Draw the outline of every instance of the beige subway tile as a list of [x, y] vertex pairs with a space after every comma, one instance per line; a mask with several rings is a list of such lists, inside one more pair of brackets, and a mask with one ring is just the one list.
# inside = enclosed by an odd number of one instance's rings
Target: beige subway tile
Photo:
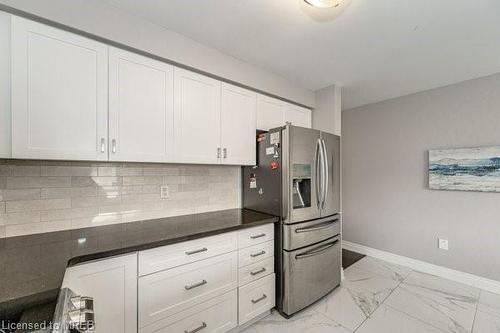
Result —
[[30, 200], [14, 201], [10, 201], [6, 203], [6, 212], [8, 213], [12, 212], [35, 211], [70, 208], [71, 206], [71, 199], [45, 199], [41, 200]]
[[158, 184], [162, 184], [162, 177], [160, 176], [124, 176], [123, 179], [123, 185], [147, 185]]
[[40, 176], [41, 174], [41, 167], [38, 165], [17, 165], [12, 169], [11, 176]]
[[210, 167], [206, 166], [199, 166], [195, 165], [189, 166], [191, 165], [187, 165], [185, 166], [180, 168], [180, 175], [191, 176], [199, 176], [208, 175]]
[[0, 176], [11, 176], [12, 174], [12, 172], [15, 167], [16, 166], [10, 165], [0, 165]]
[[4, 226], [0, 226], [0, 238], [5, 238], [6, 236], [6, 227]]
[[65, 198], [80, 197], [97, 196], [97, 187], [73, 187], [71, 188], [45, 188], [41, 189], [41, 198]]
[[74, 229], [98, 226], [112, 224], [121, 222], [121, 214], [109, 214], [107, 215], [99, 215], [92, 218], [88, 218], [74, 219], [71, 222], [72, 228]]
[[37, 223], [41, 221], [40, 215], [40, 211], [35, 211], [33, 212], [26, 212], [10, 213], [4, 214], [5, 224], [7, 225], [18, 224]]
[[7, 216], [6, 218], [7, 214], [1, 213], [0, 214], [0, 226], [6, 225], [7, 223]]
[[208, 184], [198, 183], [192, 183], [188, 184], [183, 184], [179, 185], [178, 191], [180, 192], [184, 192], [189, 191], [189, 192], [196, 191], [208, 191]]
[[122, 176], [142, 176], [143, 174], [143, 168], [137, 167], [124, 167], [119, 170], [119, 175]]
[[76, 187], [88, 187], [97, 186], [95, 187], [104, 186], [114, 186], [121, 185], [121, 177], [100, 177], [96, 176], [98, 177], [72, 177], [71, 180], [71, 186]]
[[[160, 185], [145, 185], [143, 186], [142, 187], [142, 193], [160, 193]], [[171, 190], [170, 187], [169, 190]]]
[[71, 177], [7, 177], [6, 184], [7, 189], [35, 188], [50, 187], [69, 187], [71, 183]]
[[143, 186], [141, 185], [131, 185], [129, 186], [122, 186], [121, 191], [122, 195], [137, 194], [142, 193], [143, 191]]
[[184, 182], [187, 184], [191, 184], [196, 183], [201, 184], [199, 183], [207, 184], [212, 180], [211, 177], [207, 176], [184, 176]]
[[143, 170], [143, 174], [146, 176], [176, 176], [180, 175], [180, 171], [179, 168], [163, 167], [145, 167]]
[[87, 166], [41, 166], [41, 175], [44, 176], [97, 176], [97, 167]]
[[98, 187], [98, 195], [101, 196], [111, 196], [115, 197], [116, 196], [121, 195], [122, 191], [122, 186], [106, 186], [102, 187]]
[[2, 213], [2, 214], [6, 212], [6, 203], [4, 202], [0, 202], [0, 213]]
[[4, 190], [0, 190], [0, 201], [24, 200], [35, 199], [40, 199], [41, 195], [40, 194], [40, 189], [2, 189]]
[[57, 231], [66, 230], [71, 229], [71, 220], [64, 220], [62, 221], [43, 222], [35, 223], [24, 224], [14, 225], [10, 225], [6, 226], [6, 237], [22, 236], [23, 235], [43, 233]]
[[91, 207], [95, 207], [99, 206], [99, 202], [101, 199], [101, 197], [78, 197], [76, 198], [72, 198], [71, 201], [71, 208], [80, 208]]
[[7, 177], [4, 177], [0, 176], [0, 189], [5, 189], [6, 187], [6, 183]]
[[160, 196], [157, 194], [137, 194], [133, 195], [122, 195], [122, 203], [124, 204], [142, 202], [146, 202], [151, 201], [160, 200]]
[[118, 166], [100, 166], [98, 169], [98, 176], [106, 176], [104, 177], [113, 176], [118, 176], [119, 174], [119, 170], [122, 168]]
[[173, 185], [182, 184], [186, 183], [186, 177], [184, 176], [163, 176], [163, 178], [162, 183], [170, 185], [173, 184]]
[[56, 210], [44, 211], [40, 212], [40, 221], [49, 221], [71, 219], [77, 218], [90, 217], [95, 216], [99, 214], [99, 211], [97, 207], [87, 207], [83, 208], [72, 208], [68, 209]]

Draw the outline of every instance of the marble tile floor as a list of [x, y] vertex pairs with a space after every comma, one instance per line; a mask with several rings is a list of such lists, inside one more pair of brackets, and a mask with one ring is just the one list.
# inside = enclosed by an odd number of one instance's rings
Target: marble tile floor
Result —
[[392, 333], [500, 333], [500, 296], [489, 292], [385, 262], [371, 257], [365, 257], [346, 269], [343, 284], [322, 300], [288, 320], [284, 319], [276, 312], [251, 326], [244, 333]]

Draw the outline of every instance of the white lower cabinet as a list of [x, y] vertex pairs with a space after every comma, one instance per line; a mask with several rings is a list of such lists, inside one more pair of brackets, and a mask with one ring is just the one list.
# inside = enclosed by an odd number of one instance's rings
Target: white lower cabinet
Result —
[[275, 274], [272, 274], [239, 288], [239, 300], [238, 305], [239, 311], [239, 325], [244, 324], [261, 314], [269, 310], [275, 306]]
[[192, 333], [196, 332], [211, 333], [219, 333], [226, 332], [238, 326], [238, 294], [236, 289], [223, 295], [215, 297], [206, 302], [197, 305], [167, 318], [154, 323], [144, 328], [139, 329], [139, 333], [162, 333], [185, 332]]
[[233, 252], [172, 269], [145, 276], [139, 278], [139, 327], [143, 327], [187, 309], [195, 305], [237, 288], [238, 280], [237, 253]]
[[95, 323], [95, 333], [107, 333], [111, 332], [122, 333], [132, 333], [137, 332], [137, 254], [135, 253], [130, 255], [120, 256], [70, 267], [66, 270], [62, 286], [64, 288], [70, 288], [76, 295], [93, 297], [94, 301]]

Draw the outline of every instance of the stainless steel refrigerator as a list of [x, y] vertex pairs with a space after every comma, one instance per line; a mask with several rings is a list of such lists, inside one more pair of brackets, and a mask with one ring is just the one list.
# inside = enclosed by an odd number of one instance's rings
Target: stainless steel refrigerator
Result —
[[243, 185], [242, 201], [245, 208], [280, 216], [282, 222], [276, 225], [276, 238], [277, 308], [283, 316], [288, 317], [317, 301], [339, 285], [341, 274], [340, 219], [340, 137], [329, 133], [311, 129], [289, 125], [257, 134], [257, 165], [250, 167], [243, 167], [242, 177]]

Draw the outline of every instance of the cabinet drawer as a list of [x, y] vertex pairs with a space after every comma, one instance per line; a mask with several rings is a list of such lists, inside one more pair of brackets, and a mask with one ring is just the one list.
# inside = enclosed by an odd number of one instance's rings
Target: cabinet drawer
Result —
[[261, 314], [269, 310], [275, 306], [275, 274], [272, 274], [239, 288], [239, 325], [241, 325]]
[[240, 249], [265, 242], [274, 239], [274, 224], [267, 224], [267, 225], [246, 229], [242, 230], [238, 232], [238, 245]]
[[267, 258], [256, 263], [239, 268], [239, 274], [238, 285], [242, 286], [256, 280], [268, 275], [274, 273], [274, 258]]
[[152, 249], [139, 252], [139, 276], [145, 275], [179, 266], [222, 254], [237, 250], [237, 234], [234, 232], [198, 239]]
[[272, 240], [265, 243], [259, 244], [243, 249], [239, 250], [239, 267], [243, 267], [260, 261], [266, 259], [274, 257], [274, 241]]
[[228, 293], [211, 299], [210, 300], [190, 308], [165, 319], [161, 320], [139, 330], [140, 333], [157, 333], [188, 332], [196, 332], [205, 333], [226, 332], [237, 326], [237, 311], [238, 305], [236, 289]]
[[138, 288], [139, 300], [139, 327], [143, 327], [182, 311], [216, 296], [221, 295], [237, 287], [237, 276], [238, 272], [236, 251], [172, 269], [145, 276], [139, 278]]

